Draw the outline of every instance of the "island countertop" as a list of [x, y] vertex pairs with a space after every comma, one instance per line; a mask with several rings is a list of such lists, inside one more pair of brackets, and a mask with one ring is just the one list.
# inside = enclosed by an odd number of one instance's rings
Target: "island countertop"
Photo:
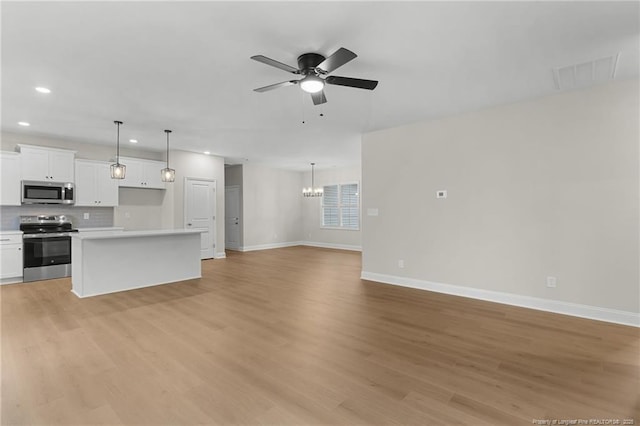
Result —
[[77, 228], [78, 232], [96, 232], [117, 231], [123, 231], [125, 227], [118, 227], [113, 226], [109, 227], [97, 227], [81, 228]]
[[97, 239], [130, 238], [135, 237], [144, 237], [163, 236], [201, 233], [201, 230], [191, 229], [160, 229], [158, 230], [134, 230], [130, 231], [120, 230], [113, 230], [98, 232], [91, 232], [85, 233], [81, 232], [75, 233], [71, 237], [82, 240]]

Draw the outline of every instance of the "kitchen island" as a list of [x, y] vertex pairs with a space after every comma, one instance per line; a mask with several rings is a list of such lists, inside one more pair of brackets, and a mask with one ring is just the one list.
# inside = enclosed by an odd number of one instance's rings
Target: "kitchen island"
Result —
[[201, 242], [200, 232], [195, 230], [173, 229], [169, 230], [125, 231], [112, 231], [81, 233], [72, 236], [72, 293], [81, 298], [186, 280], [201, 277], [201, 258], [200, 254]]

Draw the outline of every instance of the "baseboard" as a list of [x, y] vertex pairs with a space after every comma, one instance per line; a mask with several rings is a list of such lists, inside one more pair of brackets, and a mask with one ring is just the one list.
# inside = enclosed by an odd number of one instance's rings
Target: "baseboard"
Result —
[[193, 280], [202, 278], [202, 274], [198, 275], [199, 276], [186, 277], [177, 281], [171, 281], [149, 284], [144, 284], [134, 287], [124, 289], [112, 290], [90, 294], [85, 295], [81, 295], [72, 288], [71, 291], [73, 294], [79, 298], [85, 298], [99, 296], [116, 293], [125, 292], [147, 288], [157, 286], [172, 284], [178, 284], [185, 281]]
[[323, 248], [336, 249], [355, 251], [363, 251], [361, 246], [329, 243], [321, 242], [303, 241], [299, 244], [307, 246]]
[[272, 243], [264, 244], [249, 246], [242, 246], [238, 248], [238, 251], [244, 252], [262, 250], [278, 248], [282, 248], [296, 246], [303, 244], [299, 240], [294, 242], [288, 242]]
[[433, 282], [416, 279], [362, 271], [361, 279], [424, 290], [505, 304], [578, 317], [632, 326], [640, 328], [640, 314], [631, 312], [580, 304], [513, 294]]
[[0, 285], [15, 284], [19, 283], [23, 283], [23, 278], [21, 275], [20, 277], [10, 278], [5, 278], [0, 280]]
[[355, 251], [362, 251], [361, 246], [349, 245], [319, 242], [305, 241], [295, 241], [291, 242], [287, 242], [273, 243], [239, 247], [235, 250], [243, 252], [289, 247], [298, 246], [302, 245], [306, 246], [322, 248], [337, 249]]
[[218, 252], [217, 254], [216, 252], [214, 259], [221, 259], [226, 258], [226, 252]]

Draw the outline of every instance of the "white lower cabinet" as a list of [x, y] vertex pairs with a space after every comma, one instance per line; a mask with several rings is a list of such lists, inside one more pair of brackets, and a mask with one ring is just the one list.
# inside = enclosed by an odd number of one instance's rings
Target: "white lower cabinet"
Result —
[[0, 280], [13, 282], [20, 281], [23, 274], [23, 253], [22, 232], [13, 232], [9, 234], [0, 233]]
[[118, 180], [110, 178], [110, 163], [90, 160], [75, 160], [75, 173], [76, 179], [75, 188], [76, 206], [112, 207], [118, 205]]
[[164, 162], [126, 157], [120, 157], [120, 162], [126, 166], [125, 179], [120, 180], [119, 187], [129, 187], [153, 189], [166, 189], [166, 186], [161, 177], [161, 170], [167, 166]]

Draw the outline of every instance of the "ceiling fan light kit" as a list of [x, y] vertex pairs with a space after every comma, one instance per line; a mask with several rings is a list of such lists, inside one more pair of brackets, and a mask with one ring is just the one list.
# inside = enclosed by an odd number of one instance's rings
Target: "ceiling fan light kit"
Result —
[[324, 86], [324, 81], [318, 77], [313, 75], [309, 75], [300, 81], [300, 86], [302, 90], [310, 94], [319, 92], [323, 90]]
[[345, 48], [341, 48], [328, 57], [315, 53], [306, 53], [299, 56], [297, 60], [298, 68], [293, 67], [262, 55], [255, 55], [250, 58], [254, 60], [280, 69], [290, 73], [305, 76], [299, 80], [290, 80], [254, 89], [257, 92], [263, 92], [272, 90], [281, 87], [299, 84], [302, 90], [310, 94], [314, 105], [322, 104], [328, 102], [323, 90], [326, 84], [337, 85], [363, 89], [372, 90], [377, 86], [378, 81], [345, 77], [331, 76], [323, 77], [345, 64], [356, 58], [356, 54]]

